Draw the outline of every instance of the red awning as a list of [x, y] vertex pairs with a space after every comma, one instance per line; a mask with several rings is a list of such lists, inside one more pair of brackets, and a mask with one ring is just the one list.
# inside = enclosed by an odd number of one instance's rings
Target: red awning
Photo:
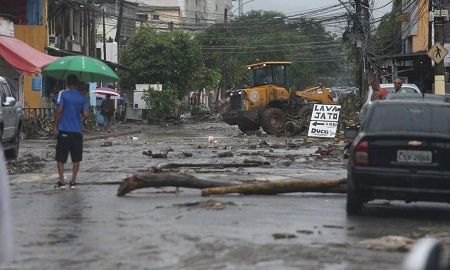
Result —
[[42, 68], [46, 66], [58, 58], [58, 57], [51, 56], [41, 52], [35, 49], [26, 43], [22, 41], [12, 37], [0, 36], [0, 54], [6, 61], [17, 69], [29, 73], [40, 73]]

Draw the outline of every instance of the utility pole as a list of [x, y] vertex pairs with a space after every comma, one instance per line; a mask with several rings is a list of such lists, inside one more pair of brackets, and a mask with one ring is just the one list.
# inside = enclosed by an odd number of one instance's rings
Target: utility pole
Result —
[[96, 58], [96, 21], [95, 7], [94, 9], [95, 4], [93, 0], [91, 0], [91, 11], [92, 9], [91, 16], [91, 20], [90, 24], [91, 28], [90, 38], [91, 42], [89, 43], [91, 44], [90, 49], [90, 54], [89, 56]]
[[106, 60], [106, 34], [105, 17], [105, 12], [103, 9], [102, 15], [103, 31], [103, 60], [107, 61]]
[[115, 40], [119, 45], [120, 43], [120, 39], [122, 23], [123, 18], [124, 0], [119, 0], [119, 13], [117, 21], [117, 28]]
[[84, 55], [88, 55], [88, 26], [89, 28], [88, 15], [89, 7], [86, 3], [85, 9], [82, 29], [83, 35], [83, 41], [82, 52]]
[[363, 88], [362, 79], [363, 70], [362, 63], [363, 65], [362, 56], [362, 48], [361, 37], [363, 25], [362, 26], [361, 13], [361, 0], [355, 0], [355, 8], [356, 12], [354, 16], [353, 28], [353, 32], [356, 38], [355, 42], [356, 62], [356, 83], [358, 87], [359, 91], [359, 95], [362, 96], [363, 92]]

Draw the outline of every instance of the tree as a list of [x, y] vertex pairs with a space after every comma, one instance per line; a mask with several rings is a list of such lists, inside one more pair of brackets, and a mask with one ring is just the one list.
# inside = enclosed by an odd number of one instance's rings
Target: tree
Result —
[[396, 21], [396, 15], [397, 11], [401, 10], [402, 0], [394, 0], [393, 3], [391, 12], [386, 14], [381, 18], [380, 23], [373, 38], [374, 54], [378, 56], [388, 55], [400, 53], [402, 52], [402, 34], [401, 23]]
[[166, 118], [174, 116], [175, 114], [174, 108], [178, 107], [177, 106], [177, 100], [176, 91], [169, 87], [163, 90], [159, 91], [155, 89], [151, 88], [145, 90], [142, 98], [150, 109], [149, 108], [147, 112], [147, 116], [151, 118]]
[[221, 75], [217, 71], [209, 69], [205, 67], [200, 67], [198, 70], [194, 75], [189, 86], [189, 88], [196, 92], [200, 92], [204, 89], [206, 89], [210, 91], [216, 89], [218, 85], [221, 78]]
[[[122, 52], [120, 62], [124, 65], [132, 68], [134, 72], [129, 72], [120, 74], [120, 84], [122, 88], [134, 89], [136, 83], [160, 83], [164, 85], [170, 84], [171, 88], [175, 91], [177, 97], [181, 99], [190, 92], [189, 86], [195, 84], [194, 80], [195, 76], [202, 67], [203, 63], [200, 44], [188, 34], [181, 31], [176, 30], [168, 32], [158, 32], [154, 29], [148, 26], [141, 26], [129, 41], [126, 49]], [[162, 88], [167, 90], [167, 87]]]
[[252, 11], [228, 23], [216, 24], [207, 29], [201, 34], [197, 36], [197, 40], [202, 44], [206, 67], [220, 71], [222, 75], [221, 88], [229, 89], [241, 83], [246, 74], [245, 65], [253, 63], [258, 59], [262, 61], [292, 61], [291, 75], [292, 83], [298, 88], [303, 88], [319, 82], [319, 77], [333, 77], [338, 72], [341, 52], [337, 53], [334, 46], [330, 46], [331, 42], [337, 43], [321, 24], [307, 19], [290, 20], [282, 13], [274, 11]]

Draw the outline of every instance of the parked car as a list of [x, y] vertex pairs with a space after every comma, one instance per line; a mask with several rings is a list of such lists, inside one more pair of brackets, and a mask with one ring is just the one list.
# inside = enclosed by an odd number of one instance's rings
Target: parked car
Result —
[[[362, 120], [363, 119], [366, 112], [371, 103], [375, 100], [375, 94], [373, 90], [372, 86], [369, 86], [368, 90], [364, 99], [364, 103], [360, 111], [360, 120]], [[403, 93], [421, 93], [420, 89], [414, 84], [403, 84], [402, 87]], [[394, 85], [393, 83], [389, 83], [387, 84], [380, 84], [380, 87], [388, 91], [388, 94], [393, 94], [395, 90]]]
[[349, 158], [347, 172], [347, 203], [346, 210], [349, 215], [358, 214], [362, 208], [363, 204], [374, 199], [401, 200], [408, 202], [419, 201], [450, 202], [450, 141], [450, 104], [443, 102], [408, 100], [383, 100], [374, 101], [368, 110], [365, 118], [360, 127], [346, 130], [344, 135], [350, 139], [354, 138], [349, 149]]
[[4, 153], [6, 158], [13, 159], [18, 157], [20, 141], [20, 135], [22, 126], [23, 114], [23, 109], [21, 103], [16, 100], [14, 91], [13, 91], [5, 78], [0, 76], [0, 100], [1, 104], [0, 109], [0, 136], [3, 147]]

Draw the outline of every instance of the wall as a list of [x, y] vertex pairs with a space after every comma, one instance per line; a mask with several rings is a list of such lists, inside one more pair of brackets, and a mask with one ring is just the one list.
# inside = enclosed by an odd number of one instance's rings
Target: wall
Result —
[[417, 35], [413, 37], [413, 43], [412, 52], [425, 51], [428, 49], [429, 22], [429, 16], [428, 1], [424, 0], [419, 0], [418, 16], [417, 31]]
[[[118, 63], [118, 46], [117, 42], [106, 42], [106, 60], [114, 63]], [[96, 57], [104, 60], [104, 51], [103, 53], [104, 46], [103, 42], [97, 42], [96, 44], [96, 48], [101, 50], [101, 55], [99, 56]]]
[[[45, 26], [14, 25], [15, 37], [16, 38], [23, 41], [39, 51], [44, 52], [44, 49], [47, 44], [47, 31]], [[31, 80], [35, 75], [28, 74], [24, 74], [23, 79], [23, 90], [21, 90], [23, 99], [23, 103], [25, 107], [35, 108], [39, 108], [42, 106], [41, 93], [40, 91], [31, 91]]]
[[422, 51], [427, 50], [428, 46], [429, 24], [429, 15], [428, 0], [403, 0], [402, 4], [404, 11], [409, 14], [409, 20], [402, 23], [402, 39], [405, 40], [404, 47], [404, 53], [408, 53]]

